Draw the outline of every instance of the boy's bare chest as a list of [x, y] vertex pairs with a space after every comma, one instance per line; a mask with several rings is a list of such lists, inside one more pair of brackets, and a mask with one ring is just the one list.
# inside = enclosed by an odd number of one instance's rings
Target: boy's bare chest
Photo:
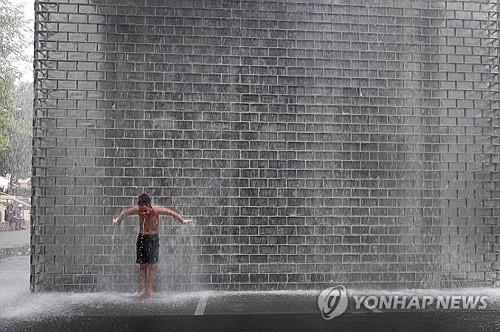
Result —
[[157, 224], [158, 219], [158, 215], [153, 213], [151, 213], [147, 215], [139, 215], [139, 220], [142, 227], [142, 225], [147, 226], [145, 225], [150, 226], [156, 224]]

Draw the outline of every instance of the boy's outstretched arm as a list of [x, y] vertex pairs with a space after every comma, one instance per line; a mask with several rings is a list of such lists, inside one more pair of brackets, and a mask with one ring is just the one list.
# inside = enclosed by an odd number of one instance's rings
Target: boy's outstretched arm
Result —
[[113, 223], [117, 225], [121, 224], [122, 221], [128, 216], [134, 214], [138, 214], [138, 207], [133, 207], [123, 211], [116, 219], [113, 219]]
[[170, 209], [162, 207], [157, 207], [156, 209], [160, 215], [166, 215], [174, 217], [176, 219], [183, 224], [188, 224], [190, 221], [183, 218], [181, 215], [174, 211]]

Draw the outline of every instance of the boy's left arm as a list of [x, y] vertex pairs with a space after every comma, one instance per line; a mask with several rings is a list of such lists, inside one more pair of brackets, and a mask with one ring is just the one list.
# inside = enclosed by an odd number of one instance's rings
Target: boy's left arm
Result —
[[189, 222], [189, 220], [184, 219], [180, 214], [170, 209], [162, 207], [157, 207], [156, 209], [160, 215], [166, 215], [174, 217], [176, 219], [183, 224], [188, 224]]

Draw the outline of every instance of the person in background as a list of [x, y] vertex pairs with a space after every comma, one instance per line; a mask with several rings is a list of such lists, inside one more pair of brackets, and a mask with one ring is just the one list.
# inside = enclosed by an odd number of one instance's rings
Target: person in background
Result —
[[26, 228], [24, 225], [24, 216], [23, 205], [18, 203], [16, 211], [16, 216], [18, 229], [20, 229], [25, 230]]
[[4, 219], [9, 225], [9, 230], [15, 230], [15, 226], [14, 211], [13, 207], [11, 203], [9, 203], [4, 213]]
[[22, 225], [23, 217], [22, 212], [23, 214], [22, 208], [22, 204], [18, 204], [15, 209], [14, 212], [15, 226], [16, 230], [20, 230], [23, 226]]

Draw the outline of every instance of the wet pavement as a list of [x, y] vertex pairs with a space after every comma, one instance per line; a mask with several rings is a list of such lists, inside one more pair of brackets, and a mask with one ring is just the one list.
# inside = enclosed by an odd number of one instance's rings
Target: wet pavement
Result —
[[31, 230], [28, 229], [24, 230], [10, 231], [0, 232], [0, 247], [3, 248], [10, 247], [23, 246], [29, 244], [30, 238], [30, 231]]
[[30, 232], [27, 228], [27, 230], [23, 230], [11, 231], [0, 232], [0, 259], [3, 258], [12, 256], [29, 255], [29, 250]]
[[446, 296], [450, 294], [488, 296], [488, 307], [484, 310], [384, 310], [355, 308], [353, 295], [370, 294], [370, 290], [353, 290], [345, 313], [331, 320], [324, 320], [318, 307], [318, 291], [231, 292], [159, 292], [157, 298], [140, 300], [131, 293], [30, 293], [29, 288], [29, 230], [0, 232], [0, 331], [172, 331], [354, 331], [387, 331], [391, 332], [406, 331], [430, 332], [435, 331], [500, 331], [500, 289], [464, 289], [456, 291], [430, 290], [386, 291], [385, 294], [412, 295], [424, 296], [429, 294]]
[[[420, 332], [433, 331], [500, 331], [500, 307], [497, 300], [498, 294], [491, 293], [488, 309], [482, 310], [459, 310], [383, 311], [357, 310], [351, 305], [344, 314], [331, 320], [323, 320], [317, 305], [318, 291], [233, 292], [186, 292], [182, 293], [160, 292], [157, 298], [140, 300], [130, 293], [30, 293], [28, 289], [29, 279], [29, 256], [16, 256], [0, 259], [0, 283], [1, 287], [0, 308], [0, 331], [261, 331], [416, 331]], [[487, 294], [489, 289], [469, 290], [467, 294]]]
[[448, 332], [463, 331], [499, 331], [498, 321], [499, 317], [499, 312], [484, 312], [480, 314], [467, 312], [459, 312], [442, 314], [438, 313], [365, 313], [361, 314], [347, 313], [333, 321], [322, 320], [321, 315], [297, 313], [282, 314], [278, 313], [219, 314], [197, 315], [162, 313], [147, 315], [132, 314], [128, 315], [117, 314], [112, 311], [105, 310], [99, 314], [86, 314], [60, 315], [35, 319], [5, 319], [0, 323], [0, 327], [6, 331], [262, 331], [400, 331], [414, 331], [418, 332], [437, 331]]

